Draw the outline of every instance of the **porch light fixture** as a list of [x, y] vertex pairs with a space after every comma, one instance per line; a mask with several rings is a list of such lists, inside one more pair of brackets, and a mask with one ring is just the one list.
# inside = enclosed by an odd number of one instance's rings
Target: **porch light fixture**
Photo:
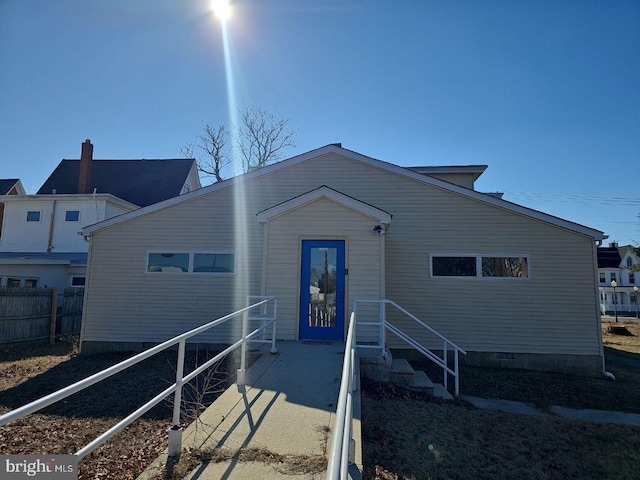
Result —
[[373, 229], [373, 231], [381, 235], [386, 233], [382, 226], [378, 224]]
[[635, 293], [636, 314], [636, 319], [638, 319], [640, 318], [639, 313], [639, 308], [638, 306], [639, 300], [638, 296], [639, 288], [638, 286], [634, 286], [633, 289]]
[[617, 296], [616, 291], [617, 283], [615, 280], [611, 280], [611, 285], [613, 289], [613, 299], [615, 316], [615, 320], [616, 324], [618, 322], [617, 305]]

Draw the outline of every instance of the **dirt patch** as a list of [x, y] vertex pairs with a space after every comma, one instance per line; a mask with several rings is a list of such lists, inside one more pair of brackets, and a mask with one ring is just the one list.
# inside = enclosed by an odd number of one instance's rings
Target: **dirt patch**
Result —
[[285, 455], [276, 453], [264, 448], [248, 448], [235, 451], [227, 449], [218, 449], [194, 451], [190, 453], [203, 463], [210, 462], [215, 463], [232, 459], [243, 462], [259, 462], [273, 466], [277, 471], [287, 474], [310, 474], [319, 473], [327, 468], [327, 457], [323, 455]]
[[[605, 347], [609, 347], [613, 349], [630, 353], [640, 354], [640, 323], [632, 322], [602, 322], [602, 331], [603, 343]], [[624, 334], [619, 333], [624, 331]]]

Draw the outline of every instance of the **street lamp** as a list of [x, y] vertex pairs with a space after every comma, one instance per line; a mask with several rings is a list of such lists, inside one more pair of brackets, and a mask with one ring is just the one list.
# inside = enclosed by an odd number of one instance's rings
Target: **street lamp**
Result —
[[639, 300], [638, 296], [639, 288], [638, 286], [634, 286], [633, 288], [635, 295], [636, 313], [636, 318], [638, 319], [640, 318], [639, 314], [639, 310], [638, 306]]
[[615, 320], [616, 324], [618, 322], [617, 305], [617, 296], [616, 292], [617, 282], [614, 280], [611, 281], [611, 285], [613, 288], [613, 299], [615, 316]]

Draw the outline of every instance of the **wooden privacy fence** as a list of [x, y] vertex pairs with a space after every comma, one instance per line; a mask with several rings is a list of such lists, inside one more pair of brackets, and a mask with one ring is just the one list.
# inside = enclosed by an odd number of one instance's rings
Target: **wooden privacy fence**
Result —
[[57, 288], [0, 288], [0, 344], [49, 339], [53, 341], [56, 334], [75, 334], [80, 332], [84, 288], [66, 288], [63, 293], [63, 303], [62, 307], [57, 307]]

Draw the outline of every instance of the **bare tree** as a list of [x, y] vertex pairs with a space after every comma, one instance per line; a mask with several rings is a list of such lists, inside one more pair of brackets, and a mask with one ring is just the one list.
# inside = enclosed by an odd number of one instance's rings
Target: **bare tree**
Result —
[[280, 119], [261, 108], [247, 107], [240, 112], [241, 125], [236, 130], [236, 141], [243, 160], [243, 170], [247, 172], [276, 162], [282, 159], [286, 148], [295, 146], [293, 140], [295, 132], [289, 129], [289, 119]]
[[[197, 163], [198, 168], [205, 176], [214, 177], [216, 183], [224, 180], [222, 173], [222, 169], [232, 161], [226, 148], [228, 132], [227, 128], [221, 124], [216, 127], [211, 126], [209, 122], [205, 122], [202, 131], [197, 137], [197, 143], [187, 143], [181, 150], [181, 154], [189, 158], [195, 158]], [[193, 153], [196, 147], [203, 151], [205, 155], [204, 157], [199, 157]]]
[[[286, 148], [295, 146], [293, 141], [294, 133], [289, 127], [289, 119], [281, 119], [261, 108], [247, 107], [240, 112], [240, 125], [232, 127], [233, 136], [241, 158], [243, 171], [247, 172], [276, 162], [282, 159]], [[179, 150], [183, 156], [196, 159], [199, 171], [206, 176], [214, 177], [216, 183], [224, 180], [222, 170], [232, 162], [232, 158], [227, 147], [227, 142], [230, 132], [223, 124], [214, 127], [206, 121], [195, 143], [188, 143]], [[205, 155], [197, 155], [196, 149], [201, 150]]]

